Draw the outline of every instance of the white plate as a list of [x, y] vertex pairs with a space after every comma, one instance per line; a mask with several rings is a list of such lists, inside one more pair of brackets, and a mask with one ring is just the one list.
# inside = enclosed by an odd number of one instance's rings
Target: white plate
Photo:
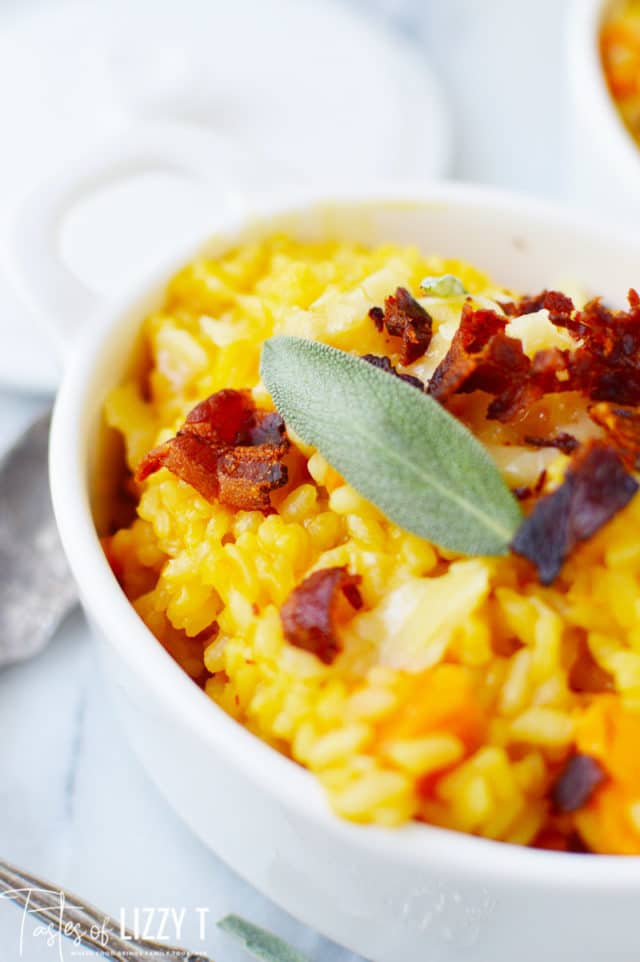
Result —
[[[427, 179], [443, 175], [449, 157], [449, 129], [438, 90], [418, 50], [401, 41], [373, 19], [366, 19], [332, 0], [181, 0], [180, 4], [150, 0], [72, 0], [49, 8], [36, 7], [7, 24], [0, 39], [0, 87], [2, 91], [3, 149], [0, 159], [0, 202], [8, 224], [25, 199], [46, 176], [63, 168], [89, 149], [141, 121], [177, 121], [207, 127], [231, 138], [246, 154], [248, 166], [255, 153], [253, 187], [268, 167], [268, 182], [334, 185], [386, 178]], [[183, 183], [157, 178], [117, 185], [90, 199], [66, 219], [63, 246], [69, 264], [91, 286], [113, 295], [121, 291], [140, 270], [162, 260], [177, 238], [197, 228], [198, 201]], [[6, 268], [9, 231], [4, 234], [0, 275], [0, 384], [50, 392], [59, 379], [51, 349], [34, 314], [12, 289]]]

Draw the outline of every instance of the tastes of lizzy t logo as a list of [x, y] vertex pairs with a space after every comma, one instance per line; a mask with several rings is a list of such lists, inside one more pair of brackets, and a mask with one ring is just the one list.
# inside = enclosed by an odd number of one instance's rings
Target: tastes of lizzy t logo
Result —
[[205, 941], [209, 908], [141, 907], [121, 908], [117, 919], [102, 914], [85, 905], [73, 904], [62, 890], [23, 887], [0, 892], [0, 899], [10, 900], [22, 906], [22, 915], [17, 926], [18, 958], [30, 960], [35, 942], [52, 950], [60, 962], [73, 958], [94, 957], [93, 952], [104, 953], [117, 950], [119, 959], [130, 956], [132, 960], [155, 959], [184, 958], [184, 950], [176, 947], [183, 939], [185, 924], [188, 919], [190, 939], [198, 938]]

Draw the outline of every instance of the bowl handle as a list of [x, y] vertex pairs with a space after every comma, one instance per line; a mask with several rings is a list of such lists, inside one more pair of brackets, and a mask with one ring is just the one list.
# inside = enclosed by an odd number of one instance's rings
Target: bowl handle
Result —
[[[58, 353], [63, 358], [77, 331], [104, 302], [106, 298], [86, 286], [65, 263], [61, 254], [61, 230], [65, 217], [74, 205], [110, 183], [136, 175], [152, 173], [171, 173], [180, 175], [211, 190], [219, 165], [216, 160], [222, 147], [228, 153], [230, 148], [244, 160], [244, 155], [224, 137], [204, 128], [189, 124], [164, 122], [139, 124], [123, 137], [100, 148], [37, 187], [19, 209], [10, 228], [8, 243], [9, 269], [18, 289], [42, 322]], [[215, 200], [220, 217], [245, 209], [245, 198], [240, 184], [226, 184], [221, 191], [218, 182], [215, 193]]]

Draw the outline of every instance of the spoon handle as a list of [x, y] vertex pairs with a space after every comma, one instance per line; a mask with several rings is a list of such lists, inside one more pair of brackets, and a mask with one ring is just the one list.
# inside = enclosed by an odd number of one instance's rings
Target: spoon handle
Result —
[[66, 562], [55, 524], [48, 483], [48, 441], [51, 412], [47, 412], [37, 419], [0, 460], [0, 667], [28, 658], [40, 651], [50, 639], [61, 620], [77, 602], [76, 588]]

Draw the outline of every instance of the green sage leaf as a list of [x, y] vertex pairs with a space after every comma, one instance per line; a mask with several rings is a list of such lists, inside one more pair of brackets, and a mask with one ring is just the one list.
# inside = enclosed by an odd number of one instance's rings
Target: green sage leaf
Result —
[[522, 517], [520, 509], [485, 448], [465, 427], [429, 396], [361, 359], [320, 343], [290, 336], [275, 336], [264, 343], [260, 375], [284, 421], [304, 442], [316, 448], [349, 483], [396, 524], [443, 547], [468, 555], [504, 555]]
[[450, 274], [445, 274], [440, 276], [432, 276], [424, 278], [420, 283], [421, 291], [426, 295], [438, 297], [451, 297], [464, 295], [468, 293], [461, 280], [454, 275]]
[[236, 915], [228, 915], [217, 924], [221, 929], [241, 942], [248, 951], [263, 962], [310, 962], [307, 958], [278, 937]]

